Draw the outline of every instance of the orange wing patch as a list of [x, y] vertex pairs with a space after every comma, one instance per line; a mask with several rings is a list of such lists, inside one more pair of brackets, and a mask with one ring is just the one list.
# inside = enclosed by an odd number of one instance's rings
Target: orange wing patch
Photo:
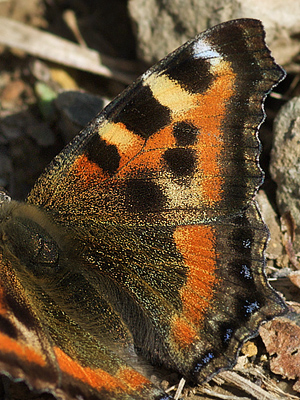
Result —
[[89, 160], [84, 153], [75, 160], [72, 168], [72, 172], [80, 182], [82, 188], [88, 189], [91, 184], [95, 184], [104, 181], [109, 178], [109, 174], [101, 169], [97, 164]]
[[174, 238], [176, 246], [182, 255], [187, 269], [187, 280], [185, 285], [180, 289], [179, 293], [182, 303], [182, 313], [174, 315], [171, 321], [171, 337], [178, 349], [185, 350], [199, 341], [199, 336], [206, 313], [207, 309], [213, 307], [211, 302], [214, 292], [214, 286], [217, 284], [216, 263], [218, 255], [216, 251], [215, 234], [213, 227], [202, 225], [190, 225], [188, 226], [178, 226], [174, 233]]
[[112, 376], [107, 372], [103, 370], [99, 369], [95, 370], [89, 367], [84, 367], [79, 364], [70, 357], [59, 348], [55, 347], [54, 349], [60, 369], [64, 372], [76, 379], [89, 385], [95, 389], [99, 390], [103, 390], [112, 391], [117, 389], [120, 390], [126, 390], [126, 386], [120, 382], [117, 378]]
[[113, 376], [105, 370], [99, 368], [95, 369], [88, 367], [84, 367], [70, 357], [59, 348], [55, 347], [55, 354], [61, 371], [99, 391], [104, 390], [108, 392], [125, 393], [133, 393], [136, 391], [141, 391], [148, 388], [152, 385], [144, 376], [129, 367], [123, 366], [116, 371], [115, 376]]
[[199, 136], [196, 148], [198, 157], [198, 174], [195, 179], [195, 185], [201, 189], [201, 203], [211, 207], [216, 203], [222, 201], [222, 185], [225, 178], [221, 168], [221, 155], [224, 147], [223, 134], [221, 126], [225, 118], [226, 106], [233, 94], [236, 76], [230, 67], [229, 63], [222, 61], [213, 67], [216, 77], [211, 88], [203, 95], [198, 95], [198, 106], [187, 113], [186, 118], [192, 122], [199, 130]]
[[10, 338], [4, 334], [0, 333], [1, 350], [6, 352], [7, 354], [11, 353], [19, 357], [19, 359], [26, 363], [33, 363], [41, 367], [46, 367], [48, 366], [45, 358], [42, 353], [36, 352], [32, 347], [28, 346], [21, 342]]
[[215, 271], [217, 264], [216, 262], [218, 255], [216, 251], [215, 234], [212, 227], [204, 225], [192, 225], [188, 226], [178, 226], [174, 233], [174, 238], [176, 246], [182, 255], [188, 270], [186, 284], [181, 288], [180, 293], [183, 308], [182, 315], [185, 319], [189, 321], [199, 330], [206, 311], [211, 305], [211, 300], [213, 296], [214, 290], [217, 280], [217, 275]]
[[173, 347], [174, 347], [174, 342], [178, 348], [174, 350], [182, 349], [188, 350], [188, 348], [196, 342], [199, 338], [195, 329], [186, 319], [176, 315], [172, 318], [171, 335]]

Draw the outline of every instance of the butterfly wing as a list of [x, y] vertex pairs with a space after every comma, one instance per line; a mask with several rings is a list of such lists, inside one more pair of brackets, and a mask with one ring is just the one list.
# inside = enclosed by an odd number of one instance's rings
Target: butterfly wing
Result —
[[[195, 381], [201, 381], [234, 363], [237, 351], [245, 340], [255, 334], [260, 322], [283, 312], [284, 304], [269, 286], [263, 273], [264, 251], [268, 234], [253, 199], [263, 177], [258, 162], [260, 147], [256, 132], [264, 117], [262, 106], [265, 95], [283, 78], [284, 73], [274, 62], [265, 46], [263, 28], [258, 20], [236, 20], [210, 29], [177, 50], [148, 71], [104, 110], [50, 165], [39, 179], [27, 199], [28, 219], [37, 225], [30, 226], [30, 237], [41, 237], [31, 255], [31, 260], [38, 255], [51, 260], [50, 264], [24, 261], [26, 279], [17, 271], [20, 282], [34, 281], [38, 288], [26, 292], [37, 312], [51, 347], [65, 354], [69, 375], [79, 365], [86, 370], [75, 377], [87, 389], [108, 373], [119, 382], [119, 365], [125, 367], [116, 354], [126, 357], [133, 348], [151, 361], [174, 369]], [[153, 398], [163, 396], [146, 380], [135, 393], [138, 398]], [[124, 399], [130, 391], [121, 389], [110, 393], [113, 383], [109, 383], [107, 398]], [[59, 366], [58, 373], [63, 392], [68, 382], [56, 353], [52, 357]], [[48, 307], [55, 318], [50, 321]], [[94, 371], [106, 370], [95, 377]]]
[[[172, 225], [176, 219], [179, 224], [210, 221], [236, 214], [248, 206], [263, 178], [258, 162], [260, 147], [257, 137], [257, 130], [264, 118], [262, 104], [268, 92], [284, 76], [282, 70], [274, 62], [265, 46], [263, 29], [259, 22], [252, 20], [239, 20], [220, 25], [205, 32], [183, 46], [153, 67], [114, 101], [58, 156], [38, 182], [29, 196], [29, 201], [55, 213], [57, 218], [66, 221], [69, 215], [76, 215], [80, 222], [90, 221], [94, 216], [98, 223], [121, 223]], [[45, 192], [45, 181], [49, 182]]]

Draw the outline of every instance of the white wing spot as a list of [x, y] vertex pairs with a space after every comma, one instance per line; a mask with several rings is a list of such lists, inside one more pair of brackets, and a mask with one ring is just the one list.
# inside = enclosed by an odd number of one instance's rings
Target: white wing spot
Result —
[[201, 41], [200, 39], [194, 43], [193, 48], [193, 54], [194, 58], [199, 59], [199, 58], [206, 59], [216, 58], [220, 58], [222, 56], [216, 50], [211, 47], [211, 45], [206, 42], [202, 39]]

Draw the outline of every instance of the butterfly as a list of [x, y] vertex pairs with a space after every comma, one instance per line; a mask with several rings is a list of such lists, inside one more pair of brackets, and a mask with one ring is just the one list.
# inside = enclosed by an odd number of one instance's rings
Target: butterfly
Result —
[[58, 399], [96, 400], [165, 399], [172, 398], [139, 371], [139, 359], [176, 371], [191, 382], [203, 382], [221, 370], [231, 368], [243, 343], [255, 335], [261, 323], [285, 311], [284, 302], [269, 285], [264, 274], [264, 255], [268, 234], [254, 199], [264, 177], [258, 162], [260, 150], [257, 131], [264, 118], [263, 103], [267, 94], [284, 78], [284, 72], [274, 61], [265, 45], [263, 28], [260, 20], [242, 19], [227, 22], [209, 29], [176, 50], [146, 72], [111, 103], [54, 159], [34, 185], [25, 202], [17, 202], [2, 194], [0, 216], [0, 372], [13, 381], [24, 381], [32, 391], [52, 394]]

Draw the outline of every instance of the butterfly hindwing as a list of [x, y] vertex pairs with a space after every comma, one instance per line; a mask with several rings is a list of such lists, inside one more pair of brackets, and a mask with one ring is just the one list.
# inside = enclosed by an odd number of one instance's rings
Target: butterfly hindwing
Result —
[[[106, 304], [99, 292], [86, 294], [87, 290], [92, 290], [84, 276], [72, 273], [66, 264], [78, 265], [77, 254], [64, 249], [67, 238], [62, 238], [64, 233], [61, 229], [57, 237], [57, 228], [52, 226], [47, 217], [31, 206], [11, 202], [3, 215], [5, 222], [1, 225], [4, 243], [4, 253], [1, 259], [0, 316], [1, 337], [0, 366], [1, 370], [14, 379], [23, 380], [37, 391], [45, 391], [57, 395], [60, 399], [69, 400], [82, 397], [86, 400], [100, 398], [104, 400], [116, 398], [121, 400], [160, 399], [169, 398], [146, 378], [134, 370], [107, 347], [109, 329], [116, 329], [109, 337], [111, 347], [117, 342], [116, 350], [121, 350], [122, 342], [126, 339], [126, 349], [130, 343], [130, 336], [126, 337], [126, 329], [121, 333], [122, 323], [107, 305], [106, 312], [111, 318], [99, 322], [100, 306], [102, 313]], [[26, 242], [27, 250], [25, 257], [21, 244]], [[92, 304], [92, 294], [100, 297]], [[83, 319], [89, 315], [90, 319], [84, 323]], [[59, 246], [57, 254], [55, 247], [59, 241]], [[107, 326], [100, 329], [105, 321]], [[14, 243], [18, 243], [18, 248], [14, 248]], [[57, 257], [58, 252], [60, 259], [58, 264]]]

